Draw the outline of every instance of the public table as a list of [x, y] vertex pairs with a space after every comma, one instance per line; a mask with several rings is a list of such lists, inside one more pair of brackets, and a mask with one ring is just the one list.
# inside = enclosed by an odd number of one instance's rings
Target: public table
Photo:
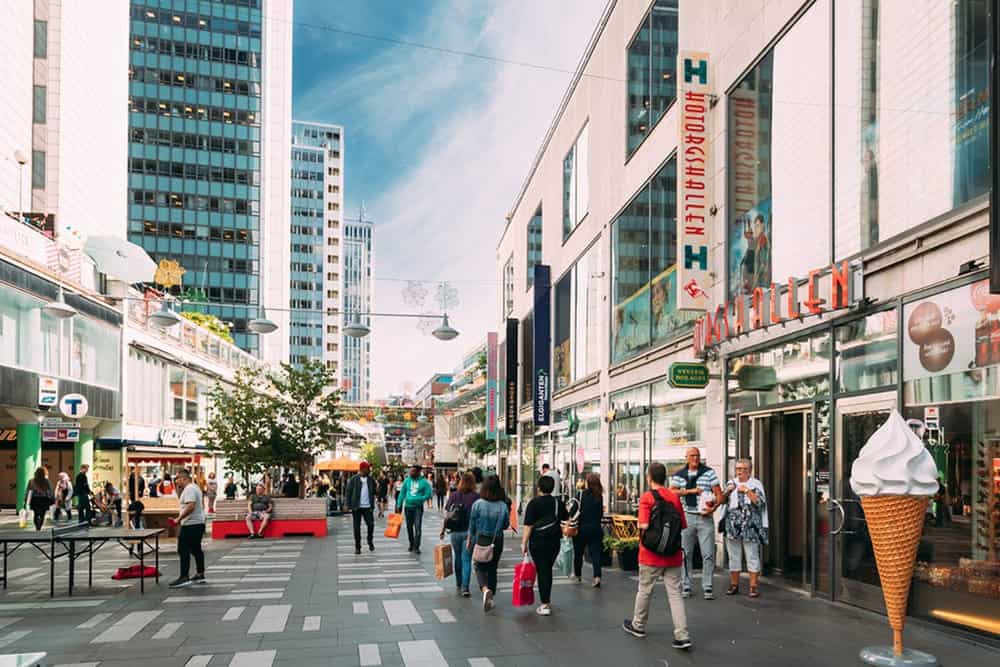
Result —
[[86, 524], [73, 524], [40, 531], [19, 529], [0, 531], [0, 542], [2, 546], [3, 568], [3, 589], [7, 588], [8, 557], [24, 545], [29, 545], [39, 552], [50, 564], [50, 598], [55, 594], [55, 566], [58, 559], [65, 558], [69, 565], [68, 582], [69, 596], [73, 595], [76, 561], [84, 555], [88, 555], [88, 586], [93, 586], [93, 555], [107, 543], [117, 544], [127, 550], [130, 556], [138, 559], [140, 566], [140, 592], [144, 594], [145, 566], [146, 553], [154, 556], [156, 573], [155, 580], [159, 582], [159, 536], [165, 532], [163, 528], [151, 529], [138, 529], [103, 527], [92, 527]]

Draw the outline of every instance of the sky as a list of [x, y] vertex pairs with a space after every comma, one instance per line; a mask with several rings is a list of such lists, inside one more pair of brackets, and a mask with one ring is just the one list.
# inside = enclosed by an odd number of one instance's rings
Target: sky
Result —
[[[447, 282], [451, 289], [450, 322], [462, 335], [450, 342], [437, 341], [417, 319], [381, 318], [372, 321], [372, 398], [415, 391], [436, 372], [451, 372], [498, 322], [496, 246], [508, 214], [607, 0], [336, 0], [295, 0], [293, 118], [344, 125], [344, 218], [357, 218], [361, 205], [375, 225], [375, 311], [393, 313], [441, 313], [434, 301], [439, 282]], [[540, 65], [561, 71], [498, 63], [434, 49], [452, 50]], [[400, 41], [435, 47], [420, 48]], [[422, 308], [417, 297], [426, 292]], [[349, 32], [384, 38], [370, 39]]]

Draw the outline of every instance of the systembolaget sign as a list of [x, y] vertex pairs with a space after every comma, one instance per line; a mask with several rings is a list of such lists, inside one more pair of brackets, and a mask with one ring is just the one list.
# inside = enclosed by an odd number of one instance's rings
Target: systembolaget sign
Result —
[[757, 288], [750, 294], [742, 294], [708, 312], [694, 322], [694, 351], [697, 355], [732, 338], [765, 328], [850, 307], [860, 295], [853, 292], [853, 274], [858, 269], [846, 261], [839, 265], [833, 264], [827, 269], [810, 270], [804, 281], [790, 276], [785, 284], [772, 283], [769, 289]]
[[707, 287], [710, 283], [711, 226], [708, 220], [708, 212], [713, 203], [713, 180], [710, 168], [710, 151], [709, 114], [711, 91], [709, 55], [703, 52], [681, 51], [678, 57], [678, 71], [682, 74], [678, 94], [680, 109], [677, 190], [678, 223], [677, 228], [678, 256], [677, 269], [677, 310], [709, 310]]

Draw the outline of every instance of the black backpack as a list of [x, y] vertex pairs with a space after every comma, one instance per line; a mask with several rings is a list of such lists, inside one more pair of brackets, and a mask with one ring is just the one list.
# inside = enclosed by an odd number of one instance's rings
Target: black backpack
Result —
[[656, 554], [664, 556], [671, 556], [679, 552], [682, 547], [681, 535], [683, 518], [674, 504], [667, 501], [655, 490], [650, 490], [654, 497], [655, 503], [650, 514], [648, 526], [642, 534], [641, 542], [644, 547]]
[[444, 522], [444, 528], [452, 532], [459, 533], [467, 531], [469, 526], [469, 517], [465, 505], [461, 501], [448, 507]]

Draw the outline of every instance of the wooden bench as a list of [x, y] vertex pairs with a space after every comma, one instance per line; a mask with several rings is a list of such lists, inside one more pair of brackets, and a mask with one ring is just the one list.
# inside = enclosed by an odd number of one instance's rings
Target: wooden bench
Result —
[[[144, 497], [139, 500], [144, 506], [142, 514], [144, 526], [148, 528], [163, 528], [167, 530], [167, 536], [176, 537], [177, 530], [176, 526], [170, 526], [168, 519], [176, 517], [179, 512], [179, 498], [167, 496], [159, 497]], [[123, 514], [126, 514], [127, 504], [123, 508]]]
[[[263, 537], [278, 537], [294, 535], [311, 535], [317, 537], [327, 536], [327, 498], [317, 498], [296, 499], [290, 498], [272, 498], [273, 512], [270, 520], [264, 531]], [[217, 498], [212, 526], [212, 539], [223, 539], [230, 536], [245, 537], [249, 535], [245, 520], [248, 504], [248, 499], [229, 500]]]

